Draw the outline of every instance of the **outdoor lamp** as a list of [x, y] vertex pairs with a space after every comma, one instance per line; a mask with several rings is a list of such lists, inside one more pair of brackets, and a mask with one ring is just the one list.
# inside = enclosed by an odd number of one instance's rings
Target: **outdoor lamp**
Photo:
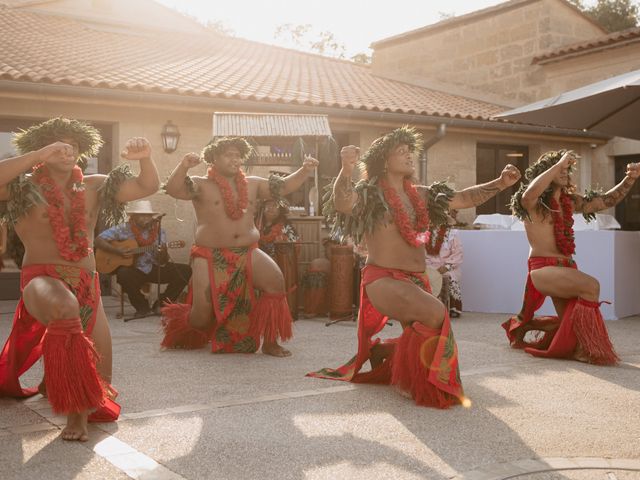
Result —
[[161, 133], [163, 148], [166, 153], [172, 153], [177, 149], [178, 143], [180, 137], [180, 133], [178, 127], [169, 120], [164, 126]]

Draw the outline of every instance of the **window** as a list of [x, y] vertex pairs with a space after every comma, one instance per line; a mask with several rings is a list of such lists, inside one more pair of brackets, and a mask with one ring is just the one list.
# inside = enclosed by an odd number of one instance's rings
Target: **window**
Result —
[[[488, 182], [498, 177], [506, 165], [510, 163], [516, 166], [523, 174], [529, 163], [527, 146], [498, 145], [492, 144], [478, 144], [476, 156], [476, 183], [480, 184]], [[509, 206], [510, 198], [519, 186], [519, 182], [517, 184], [499, 193], [494, 197], [476, 208], [476, 214], [492, 214], [497, 213], [510, 215], [511, 213]]]

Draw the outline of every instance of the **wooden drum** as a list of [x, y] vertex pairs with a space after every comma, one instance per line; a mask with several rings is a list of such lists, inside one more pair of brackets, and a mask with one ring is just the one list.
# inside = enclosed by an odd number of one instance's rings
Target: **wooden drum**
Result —
[[352, 246], [334, 245], [331, 248], [331, 269], [329, 285], [330, 294], [329, 309], [331, 319], [337, 319], [351, 316], [353, 308], [354, 255]]

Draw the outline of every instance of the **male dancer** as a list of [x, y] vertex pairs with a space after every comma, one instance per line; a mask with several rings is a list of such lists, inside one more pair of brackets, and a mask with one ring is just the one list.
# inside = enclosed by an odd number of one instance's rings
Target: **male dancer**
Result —
[[[258, 177], [246, 177], [240, 168], [251, 152], [251, 147], [245, 139], [238, 137], [222, 137], [214, 140], [203, 150], [202, 157], [210, 166], [206, 177], [188, 177], [187, 171], [201, 163], [201, 155], [188, 153], [173, 171], [166, 185], [166, 192], [175, 198], [192, 201], [197, 217], [196, 243], [191, 251], [193, 275], [187, 303], [170, 305], [162, 310], [165, 318], [165, 337], [161, 345], [166, 348], [203, 348], [210, 340], [213, 352], [219, 353], [228, 352], [254, 353], [262, 345], [262, 353], [279, 357], [291, 356], [290, 352], [278, 344], [278, 339], [286, 340], [292, 337], [292, 320], [287, 303], [283, 276], [276, 263], [264, 252], [256, 247], [260, 236], [254, 222], [256, 202], [261, 199], [276, 199], [301, 187], [319, 162], [308, 156], [300, 169], [285, 178], [273, 176], [268, 180]], [[254, 287], [261, 292], [256, 298]]]
[[[599, 308], [599, 284], [596, 279], [578, 270], [572, 256], [575, 252], [573, 225], [573, 212], [583, 213], [588, 220], [597, 212], [614, 206], [620, 202], [633, 186], [640, 173], [640, 163], [628, 164], [625, 178], [614, 188], [602, 195], [591, 192], [584, 197], [574, 193], [576, 187], [571, 182], [571, 171], [577, 158], [573, 151], [546, 152], [525, 173], [526, 181], [514, 195], [511, 204], [514, 215], [523, 220], [531, 249], [528, 262], [529, 270], [521, 313], [502, 324], [513, 348], [524, 348], [526, 352], [539, 357], [572, 358], [593, 364], [610, 365], [617, 363], [618, 358], [609, 339]], [[535, 311], [541, 307], [547, 295], [551, 296], [558, 316], [534, 318]], [[525, 334], [530, 331], [538, 332], [537, 338], [525, 341]]]
[[[325, 369], [308, 375], [316, 377], [370, 383], [391, 383], [407, 393], [420, 405], [444, 408], [464, 401], [458, 366], [457, 349], [451, 329], [448, 313], [442, 303], [431, 294], [426, 271], [423, 234], [431, 224], [445, 224], [447, 210], [478, 206], [520, 179], [519, 171], [513, 165], [507, 165], [498, 179], [455, 192], [441, 182], [428, 186], [414, 185], [411, 180], [415, 173], [414, 154], [419, 153], [422, 145], [422, 136], [412, 128], [402, 127], [374, 141], [361, 160], [367, 177], [353, 187], [351, 179], [358, 157], [358, 147], [344, 147], [341, 152], [342, 168], [335, 183], [333, 193], [336, 215], [335, 230], [352, 237], [356, 244], [366, 242], [368, 253], [366, 265], [362, 271], [360, 308], [358, 322], [358, 351], [356, 357], [338, 369]], [[385, 326], [388, 319], [399, 320], [403, 329], [401, 337], [384, 343], [371, 339]], [[365, 373], [358, 373], [368, 359], [373, 369]]]
[[126, 167], [117, 168], [108, 175], [84, 175], [78, 165], [84, 157], [96, 155], [102, 143], [99, 133], [95, 128], [77, 120], [54, 118], [16, 134], [15, 145], [22, 155], [0, 161], [0, 212], [3, 220], [11, 222], [25, 249], [21, 275], [22, 298], [17, 308], [11, 333], [0, 355], [0, 396], [26, 397], [37, 393], [37, 389], [22, 389], [18, 378], [43, 354], [46, 392], [54, 412], [67, 414], [67, 424], [61, 435], [64, 440], [87, 441], [87, 421], [112, 421], [118, 418], [120, 407], [113, 400], [117, 394], [111, 386], [111, 338], [107, 320], [102, 304], [92, 248], [93, 235], [99, 212], [105, 212], [112, 219], [117, 217], [124, 202], [150, 195], [158, 189], [159, 181], [148, 140], [135, 137], [126, 143], [122, 156], [127, 160], [140, 162], [140, 174], [133, 179]]

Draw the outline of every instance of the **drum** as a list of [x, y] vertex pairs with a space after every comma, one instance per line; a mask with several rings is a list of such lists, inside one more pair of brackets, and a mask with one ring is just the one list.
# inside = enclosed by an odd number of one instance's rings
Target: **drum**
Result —
[[275, 242], [275, 260], [283, 274], [285, 285], [285, 290], [287, 292], [287, 299], [292, 318], [298, 320], [298, 292], [296, 291], [298, 283], [297, 252], [295, 243], [287, 242]]
[[330, 297], [329, 305], [330, 319], [336, 319], [352, 316], [353, 311], [354, 273], [354, 255], [352, 246], [338, 245], [331, 245], [331, 268], [329, 285]]
[[431, 267], [427, 267], [427, 276], [428, 276], [432, 291], [432, 295], [436, 297], [440, 295], [442, 289], [443, 281], [443, 277], [441, 273], [437, 271], [437, 269]]

